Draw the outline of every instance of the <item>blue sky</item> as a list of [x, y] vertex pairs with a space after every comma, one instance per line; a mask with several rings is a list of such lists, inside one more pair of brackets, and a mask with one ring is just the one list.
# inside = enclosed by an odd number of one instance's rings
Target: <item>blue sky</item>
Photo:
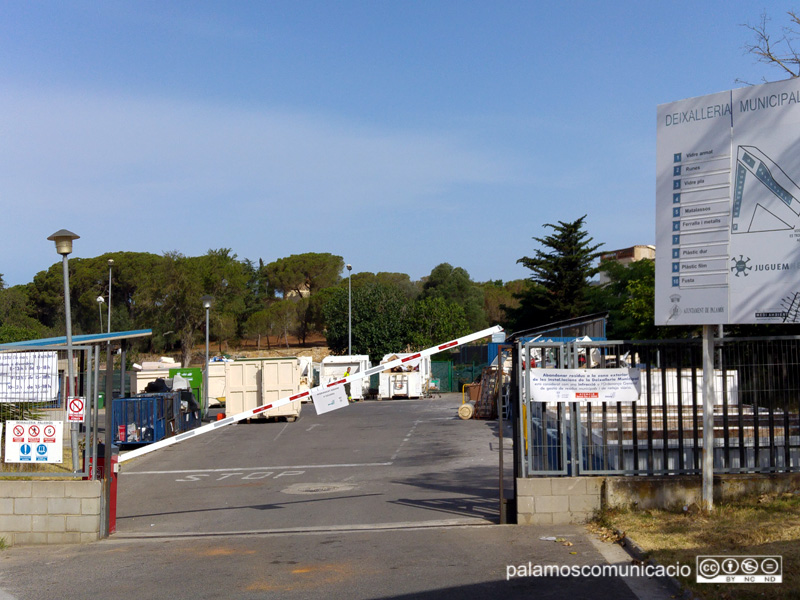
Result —
[[56, 2], [0, 0], [0, 203], [4, 233], [0, 241], [0, 272], [9, 286], [24, 283], [60, 259], [46, 236], [64, 227], [78, 234], [73, 256], [91, 257], [114, 251], [204, 253], [210, 248], [231, 248], [240, 258], [269, 261], [300, 252], [332, 252], [352, 263], [355, 271], [401, 271], [418, 280], [443, 261], [465, 268], [475, 281], [524, 278], [530, 273], [515, 262], [538, 247], [531, 237], [549, 234], [542, 224], [574, 220], [587, 213], [587, 232], [607, 250], [655, 242], [656, 105], [738, 87], [737, 78], [752, 82], [781, 78], [741, 50], [751, 38], [742, 23], [756, 23], [764, 10], [780, 25], [790, 5], [732, 1], [616, 2], [318, 2], [150, 1]]

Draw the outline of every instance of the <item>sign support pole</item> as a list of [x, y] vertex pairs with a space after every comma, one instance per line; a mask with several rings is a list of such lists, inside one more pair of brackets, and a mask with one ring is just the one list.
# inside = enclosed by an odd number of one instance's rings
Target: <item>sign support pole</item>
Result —
[[702, 466], [702, 498], [703, 508], [708, 511], [713, 510], [713, 496], [714, 420], [715, 391], [714, 380], [714, 341], [713, 337], [714, 325], [703, 325], [703, 443]]

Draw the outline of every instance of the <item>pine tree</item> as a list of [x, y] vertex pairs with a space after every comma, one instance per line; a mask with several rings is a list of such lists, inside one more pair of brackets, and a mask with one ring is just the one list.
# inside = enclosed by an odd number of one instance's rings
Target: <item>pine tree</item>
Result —
[[556, 225], [547, 223], [544, 227], [552, 229], [554, 233], [543, 238], [533, 237], [535, 241], [542, 245], [542, 249], [537, 249], [533, 257], [524, 257], [516, 261], [532, 271], [527, 290], [515, 296], [521, 301], [518, 309], [506, 309], [510, 320], [518, 331], [584, 315], [590, 306], [587, 294], [589, 281], [598, 271], [595, 262], [600, 253], [596, 251], [602, 244], [592, 244], [593, 240], [583, 228], [586, 215], [571, 223], [560, 222]]

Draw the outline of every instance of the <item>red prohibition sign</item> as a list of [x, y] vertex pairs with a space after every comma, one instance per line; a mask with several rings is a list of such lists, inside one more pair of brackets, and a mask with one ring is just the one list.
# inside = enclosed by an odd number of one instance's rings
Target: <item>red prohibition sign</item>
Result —
[[22, 426], [18, 425], [14, 427], [14, 435], [21, 436], [24, 434], [24, 429]]
[[47, 425], [44, 430], [44, 435], [48, 437], [51, 437], [55, 435], [55, 427], [52, 425]]
[[31, 425], [29, 428], [29, 436], [35, 437], [38, 436], [40, 431], [38, 426], [36, 425]]
[[73, 412], [78, 413], [82, 411], [83, 409], [83, 402], [82, 400], [75, 398], [77, 399], [73, 399], [70, 403], [70, 410]]

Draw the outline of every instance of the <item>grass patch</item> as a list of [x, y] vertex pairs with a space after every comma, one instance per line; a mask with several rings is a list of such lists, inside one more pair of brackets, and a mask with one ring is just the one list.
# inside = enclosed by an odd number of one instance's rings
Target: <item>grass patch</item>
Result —
[[[800, 598], [800, 491], [781, 494], [765, 494], [718, 505], [708, 514], [693, 506], [686, 510], [608, 510], [601, 512], [590, 526], [594, 532], [609, 541], [615, 541], [617, 529], [633, 539], [649, 556], [662, 565], [681, 563], [691, 565], [693, 575], [680, 581], [701, 597], [734, 600]], [[694, 573], [697, 555], [783, 555], [783, 584], [696, 584]]]
[[[2, 477], [7, 480], [28, 479], [34, 479], [30, 477], [26, 477], [26, 473], [47, 473], [60, 474], [73, 473], [72, 468], [72, 448], [68, 446], [63, 448], [62, 453], [62, 463], [2, 463], [2, 470], [7, 474]], [[9, 477], [8, 473], [18, 473], [20, 476], [10, 475]], [[80, 465], [82, 468], [82, 460]]]

